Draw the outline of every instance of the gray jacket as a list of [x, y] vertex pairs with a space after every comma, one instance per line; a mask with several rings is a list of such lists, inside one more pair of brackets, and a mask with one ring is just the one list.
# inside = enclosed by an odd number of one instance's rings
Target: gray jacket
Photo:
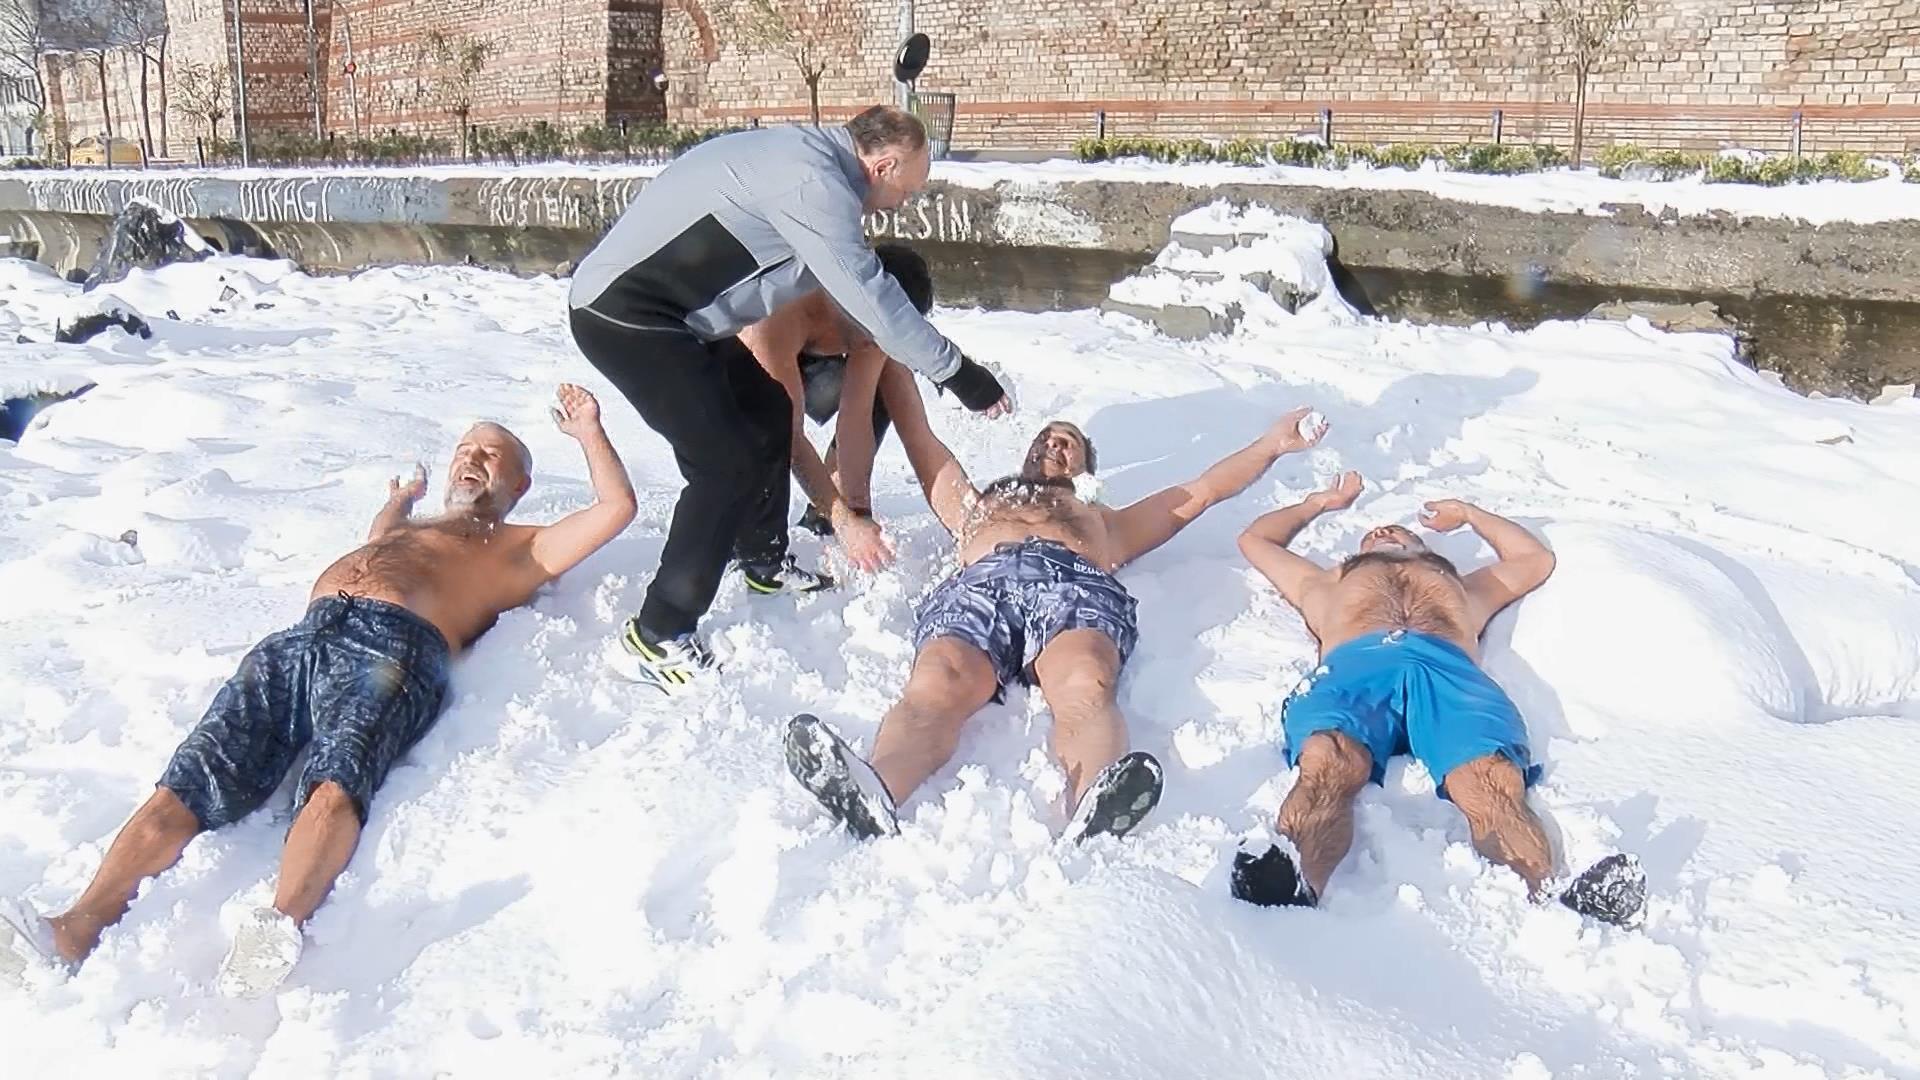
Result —
[[733, 335], [787, 303], [821, 287], [887, 353], [937, 383], [955, 374], [963, 355], [917, 311], [865, 241], [861, 225], [867, 183], [850, 135], [844, 129], [792, 126], [731, 133], [694, 148], [649, 181], [602, 240], [578, 265], [571, 284], [570, 304], [616, 324], [644, 330], [687, 329], [708, 342]]

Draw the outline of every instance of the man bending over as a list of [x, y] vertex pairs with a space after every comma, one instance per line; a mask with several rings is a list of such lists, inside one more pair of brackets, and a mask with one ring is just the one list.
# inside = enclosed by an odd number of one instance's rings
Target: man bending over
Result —
[[[1465, 815], [1476, 847], [1484, 856], [1519, 873], [1537, 901], [1547, 896], [1553, 863], [1546, 834], [1526, 803], [1526, 788], [1536, 777], [1521, 716], [1505, 692], [1478, 667], [1478, 639], [1492, 616], [1545, 582], [1556, 565], [1553, 554], [1523, 527], [1466, 502], [1443, 500], [1426, 504], [1423, 523], [1442, 533], [1467, 525], [1493, 548], [1498, 561], [1464, 576], [1405, 527], [1384, 524], [1365, 535], [1356, 554], [1334, 569], [1322, 569], [1286, 547], [1320, 513], [1348, 508], [1362, 489], [1359, 474], [1347, 473], [1336, 485], [1256, 520], [1239, 539], [1241, 551], [1299, 613], [1320, 644], [1320, 664], [1290, 695], [1282, 709], [1287, 758], [1300, 771], [1279, 812], [1278, 831], [1294, 850], [1273, 844], [1259, 854], [1237, 853], [1231, 889], [1242, 900], [1264, 905], [1316, 905], [1353, 840], [1353, 799], [1367, 782], [1381, 783], [1390, 756], [1410, 752], [1435, 777], [1439, 792]], [[1633, 920], [1644, 902], [1644, 880], [1633, 857], [1616, 853], [1587, 870], [1561, 897], [1580, 913], [1616, 924]]]
[[960, 570], [926, 597], [917, 614], [916, 657], [903, 697], [885, 716], [875, 739], [871, 763], [860, 760], [834, 730], [808, 714], [791, 722], [785, 751], [792, 774], [838, 819], [861, 838], [897, 833], [896, 808], [950, 758], [964, 723], [1010, 682], [1036, 680], [1053, 715], [1053, 751], [1066, 772], [1073, 815], [1064, 834], [1075, 841], [1099, 834], [1126, 835], [1158, 801], [1162, 774], [1157, 760], [1142, 752], [1127, 753], [1127, 732], [1116, 703], [1117, 678], [1136, 641], [1135, 601], [1112, 573], [1163, 544], [1210, 507], [1245, 490], [1282, 455], [1311, 447], [1324, 433], [1324, 424], [1301, 431], [1307, 409], [1288, 413], [1262, 437], [1200, 475], [1117, 511], [1080, 498], [1073, 481], [1096, 470], [1095, 449], [1078, 427], [1051, 422], [1034, 438], [1021, 471], [977, 490], [946, 446], [903, 425], [902, 438], [917, 475], [928, 479], [927, 501], [956, 540]]
[[18, 906], [0, 913], [0, 971], [40, 960], [75, 969], [125, 913], [140, 882], [173, 866], [193, 836], [237, 822], [267, 802], [304, 746], [312, 749], [298, 784], [274, 905], [251, 912], [237, 934], [217, 982], [224, 993], [250, 997], [271, 991], [286, 978], [302, 952], [302, 930], [352, 856], [372, 799], [392, 766], [429, 730], [445, 703], [450, 659], [513, 608], [617, 535], [634, 518], [635, 500], [624, 468], [601, 427], [597, 402], [586, 390], [563, 384], [555, 420], [585, 451], [596, 502], [548, 526], [510, 525], [504, 519], [531, 484], [531, 456], [519, 439], [496, 423], [475, 424], [453, 451], [443, 514], [424, 520], [410, 520], [411, 508], [427, 489], [424, 468], [404, 487], [396, 478], [364, 545], [329, 566], [314, 585], [304, 619], [256, 644], [172, 757], [153, 794], [116, 837], [90, 886], [66, 913], [48, 919]]

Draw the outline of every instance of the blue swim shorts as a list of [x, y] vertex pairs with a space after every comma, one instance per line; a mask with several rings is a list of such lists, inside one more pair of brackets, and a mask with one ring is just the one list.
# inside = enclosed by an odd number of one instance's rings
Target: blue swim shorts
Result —
[[1000, 544], [990, 554], [965, 567], [937, 587], [919, 606], [915, 632], [916, 651], [937, 637], [957, 637], [987, 654], [1002, 688], [1022, 678], [1048, 642], [1069, 629], [1095, 629], [1113, 640], [1123, 665], [1137, 642], [1136, 601], [1112, 575], [1057, 542], [1038, 538]]
[[206, 830], [236, 822], [265, 803], [309, 743], [312, 747], [296, 793], [296, 812], [317, 785], [332, 780], [351, 796], [363, 823], [370, 800], [392, 766], [431, 728], [445, 701], [451, 657], [446, 640], [432, 624], [396, 604], [344, 595], [314, 601], [299, 624], [263, 639], [243, 659], [233, 677], [220, 689], [201, 721], [176, 750], [159, 783], [178, 796]]
[[1408, 631], [1391, 631], [1364, 636], [1336, 647], [1293, 691], [1282, 708], [1288, 764], [1294, 766], [1309, 736], [1334, 730], [1363, 744], [1372, 756], [1372, 782], [1381, 783], [1390, 756], [1409, 753], [1427, 768], [1444, 799], [1444, 778], [1461, 765], [1494, 754], [1504, 755], [1523, 771], [1529, 786], [1538, 778], [1540, 768], [1531, 762], [1524, 722], [1510, 698], [1462, 649], [1440, 637]]

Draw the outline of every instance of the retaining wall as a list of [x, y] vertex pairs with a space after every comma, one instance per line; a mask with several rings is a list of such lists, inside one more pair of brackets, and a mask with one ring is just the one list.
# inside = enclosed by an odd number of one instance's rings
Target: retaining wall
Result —
[[[918, 245], [1099, 251], [1145, 258], [1165, 244], [1175, 216], [1216, 199], [1257, 202], [1328, 225], [1348, 266], [1701, 293], [1911, 301], [1920, 299], [1920, 272], [1910, 253], [1920, 249], [1920, 221], [1819, 227], [1784, 219], [1655, 216], [1638, 207], [1614, 207], [1610, 216], [1538, 213], [1450, 201], [1423, 193], [1247, 184], [1212, 187], [1130, 182], [999, 183], [987, 189], [937, 181], [906, 208], [869, 217], [867, 233]], [[0, 233], [33, 246], [40, 260], [62, 270], [89, 264], [113, 216], [132, 196], [144, 197], [178, 214], [227, 251], [284, 256], [314, 270], [346, 270], [377, 264], [470, 262], [527, 272], [566, 272], [646, 183], [646, 176], [430, 176], [383, 174], [288, 175], [241, 181], [198, 175], [160, 177], [0, 177]]]

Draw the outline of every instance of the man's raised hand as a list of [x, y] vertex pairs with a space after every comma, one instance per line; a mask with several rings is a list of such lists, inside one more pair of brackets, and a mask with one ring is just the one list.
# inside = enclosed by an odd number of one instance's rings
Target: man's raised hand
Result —
[[558, 406], [550, 410], [560, 430], [576, 440], [582, 440], [601, 431], [600, 410], [596, 398], [586, 389], [570, 383], [564, 383], [557, 389]]
[[1420, 516], [1423, 525], [1438, 532], [1448, 532], [1458, 528], [1467, 523], [1473, 507], [1464, 501], [1451, 499], [1427, 502]]
[[389, 502], [402, 502], [410, 505], [424, 495], [427, 485], [427, 474], [423, 465], [416, 464], [412, 477], [404, 486], [398, 477], [391, 478], [389, 485]]
[[1364, 487], [1363, 479], [1358, 472], [1349, 471], [1341, 475], [1334, 483], [1310, 496], [1321, 511], [1343, 510], [1351, 506]]
[[1266, 436], [1275, 452], [1281, 454], [1292, 453], [1311, 448], [1319, 443], [1326, 433], [1329, 426], [1325, 417], [1309, 407], [1303, 406], [1287, 413], [1270, 428]]

